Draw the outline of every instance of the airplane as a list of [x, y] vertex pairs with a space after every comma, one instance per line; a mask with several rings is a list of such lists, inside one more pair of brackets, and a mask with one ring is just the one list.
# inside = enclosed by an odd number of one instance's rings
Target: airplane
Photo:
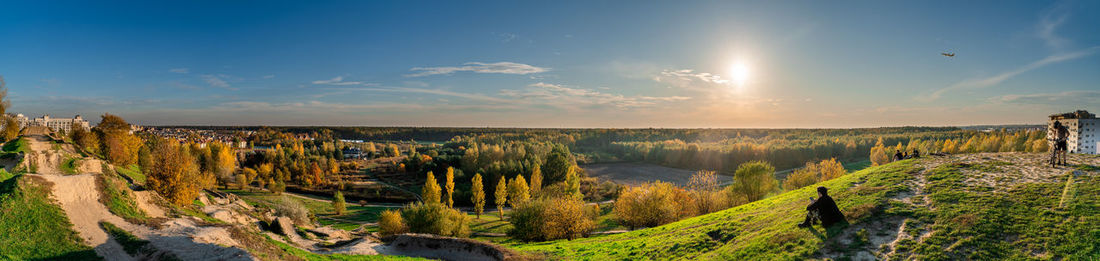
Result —
[[954, 57], [955, 55], [955, 53], [947, 53], [945, 52], [940, 54], [946, 57]]

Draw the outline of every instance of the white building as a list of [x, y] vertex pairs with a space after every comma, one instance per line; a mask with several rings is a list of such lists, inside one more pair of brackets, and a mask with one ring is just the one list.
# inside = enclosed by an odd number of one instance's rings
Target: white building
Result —
[[1068, 153], [1100, 154], [1100, 128], [1100, 119], [1097, 119], [1095, 115], [1084, 110], [1078, 110], [1074, 112], [1050, 115], [1050, 119], [1048, 123], [1048, 128], [1047, 137], [1051, 140], [1054, 138], [1053, 127], [1054, 122], [1059, 122], [1069, 130], [1067, 141]]
[[73, 118], [51, 118], [48, 114], [38, 118], [28, 118], [21, 114], [17, 114], [15, 119], [19, 122], [21, 129], [30, 126], [44, 126], [56, 131], [63, 131], [67, 133], [71, 132], [74, 124], [78, 125], [86, 130], [90, 129], [90, 124], [79, 115], [77, 115]]

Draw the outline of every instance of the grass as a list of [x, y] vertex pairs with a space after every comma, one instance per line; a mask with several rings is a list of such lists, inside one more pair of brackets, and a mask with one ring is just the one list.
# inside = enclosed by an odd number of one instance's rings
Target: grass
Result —
[[77, 174], [79, 173], [78, 166], [80, 158], [71, 157], [73, 158], [68, 158], [66, 159], [60, 164], [59, 169], [65, 174]]
[[19, 137], [21, 138], [5, 143], [0, 149], [5, 153], [21, 153], [19, 152], [25, 153], [29, 152], [29, 146], [28, 142], [25, 138]]
[[862, 160], [862, 161], [843, 163], [842, 164], [845, 169], [849, 172], [853, 172], [861, 170], [872, 166], [872, 162], [869, 160]]
[[0, 219], [0, 236], [0, 254], [0, 259], [22, 260], [39, 259], [82, 260], [100, 260], [91, 247], [85, 246], [83, 241], [73, 229], [63, 210], [54, 203], [49, 196], [49, 184], [45, 181], [38, 178], [23, 176], [15, 176], [0, 183]]
[[[335, 215], [334, 210], [331, 203], [327, 201], [321, 201], [299, 198], [300, 197], [286, 196], [301, 203], [312, 213], [318, 217], [318, 222], [322, 225], [331, 225], [335, 228], [346, 230], [353, 230], [359, 227], [364, 223], [377, 222], [380, 214], [384, 210], [396, 208], [397, 207], [386, 207], [370, 206], [364, 207], [357, 204], [346, 203], [347, 212], [343, 215]], [[249, 204], [255, 206], [271, 206], [281, 195], [276, 195], [266, 191], [226, 190], [225, 191], [235, 194]], [[367, 231], [377, 230], [377, 227], [369, 227]]]
[[794, 226], [803, 219], [808, 198], [816, 195], [815, 188], [820, 185], [828, 187], [842, 210], [846, 212], [849, 222], [856, 223], [865, 222], [886, 207], [888, 197], [907, 190], [901, 183], [912, 178], [911, 172], [919, 170], [910, 160], [897, 163], [873, 167], [812, 186], [780, 194], [758, 201], [719, 212], [687, 219], [662, 226], [619, 234], [581, 239], [570, 241], [565, 240], [515, 245], [518, 250], [544, 253], [554, 256], [582, 260], [685, 259], [689, 260], [706, 259], [731, 260], [797, 260], [809, 258], [823, 246], [830, 236], [835, 235], [838, 231], [819, 231], [820, 229], [801, 229]]
[[[994, 189], [980, 183], [966, 183], [976, 175], [994, 175], [1022, 162], [1011, 163], [986, 160], [966, 163], [948, 163], [924, 171], [926, 200], [911, 198], [919, 204], [906, 204], [889, 198], [909, 190], [904, 182], [914, 180], [914, 174], [923, 170], [915, 164], [916, 159], [872, 167], [812, 186], [776, 195], [756, 202], [658, 227], [620, 234], [573, 240], [515, 244], [513, 248], [523, 251], [542, 253], [551, 257], [581, 260], [624, 260], [673, 259], [696, 260], [798, 260], [823, 257], [826, 252], [840, 260], [853, 259], [857, 252], [875, 248], [867, 241], [870, 235], [884, 235], [875, 225], [887, 220], [904, 220], [907, 237], [900, 240], [891, 259], [908, 260], [1019, 260], [1025, 259], [1100, 260], [1100, 201], [1100, 176], [1095, 173], [1076, 176], [1070, 171], [1058, 177], [1059, 181], [1025, 183]], [[819, 227], [801, 229], [795, 227], [805, 213], [804, 207], [816, 186], [827, 186], [851, 225], [824, 230]], [[846, 245], [835, 239], [841, 233], [854, 236]]]
[[110, 212], [134, 223], [142, 223], [149, 218], [138, 206], [135, 198], [132, 192], [126, 187], [127, 183], [116, 176], [108, 173], [109, 169], [104, 167], [105, 174], [96, 176], [98, 186], [101, 195], [99, 200], [108, 208]]
[[115, 168], [118, 173], [126, 176], [132, 179], [135, 183], [139, 184], [144, 185], [146, 181], [146, 177], [143, 173], [139, 166], [135, 164], [130, 165], [125, 167], [117, 167]]

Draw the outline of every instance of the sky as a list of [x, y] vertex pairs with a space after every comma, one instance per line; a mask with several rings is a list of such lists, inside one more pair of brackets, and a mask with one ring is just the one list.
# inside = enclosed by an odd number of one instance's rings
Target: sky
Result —
[[0, 74], [5, 80], [12, 106], [8, 111], [33, 116], [71, 117], [77, 113], [94, 121], [107, 112], [141, 125], [287, 125], [638, 128], [833, 128], [896, 126], [942, 126], [1043, 123], [1047, 115], [1079, 109], [1100, 110], [1100, 1], [379, 1], [5, 1], [0, 9]]

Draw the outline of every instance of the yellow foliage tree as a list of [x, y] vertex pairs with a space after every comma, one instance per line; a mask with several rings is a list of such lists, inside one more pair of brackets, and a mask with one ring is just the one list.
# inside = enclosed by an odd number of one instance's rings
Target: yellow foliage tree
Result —
[[495, 202], [498, 212], [500, 219], [503, 220], [503, 208], [507, 201], [507, 185], [505, 177], [501, 177], [496, 187], [495, 195]]
[[454, 203], [453, 199], [454, 189], [454, 167], [448, 167], [446, 171], [445, 180], [445, 195], [446, 203], [448, 207], [453, 207], [453, 203]]
[[483, 180], [481, 175], [478, 172], [472, 179], [471, 192], [472, 196], [471, 200], [474, 204], [475, 208], [475, 213], [480, 220], [480, 215], [483, 213], [485, 204], [485, 194], [483, 186]]
[[510, 199], [509, 204], [514, 208], [518, 205], [523, 203], [530, 199], [529, 188], [527, 182], [522, 175], [518, 175], [511, 183], [508, 189], [509, 191], [509, 197]]
[[433, 174], [430, 170], [427, 174], [427, 179], [424, 186], [422, 190], [422, 201], [429, 204], [436, 203], [440, 203], [441, 199], [440, 191], [441, 189], [438, 184]]

